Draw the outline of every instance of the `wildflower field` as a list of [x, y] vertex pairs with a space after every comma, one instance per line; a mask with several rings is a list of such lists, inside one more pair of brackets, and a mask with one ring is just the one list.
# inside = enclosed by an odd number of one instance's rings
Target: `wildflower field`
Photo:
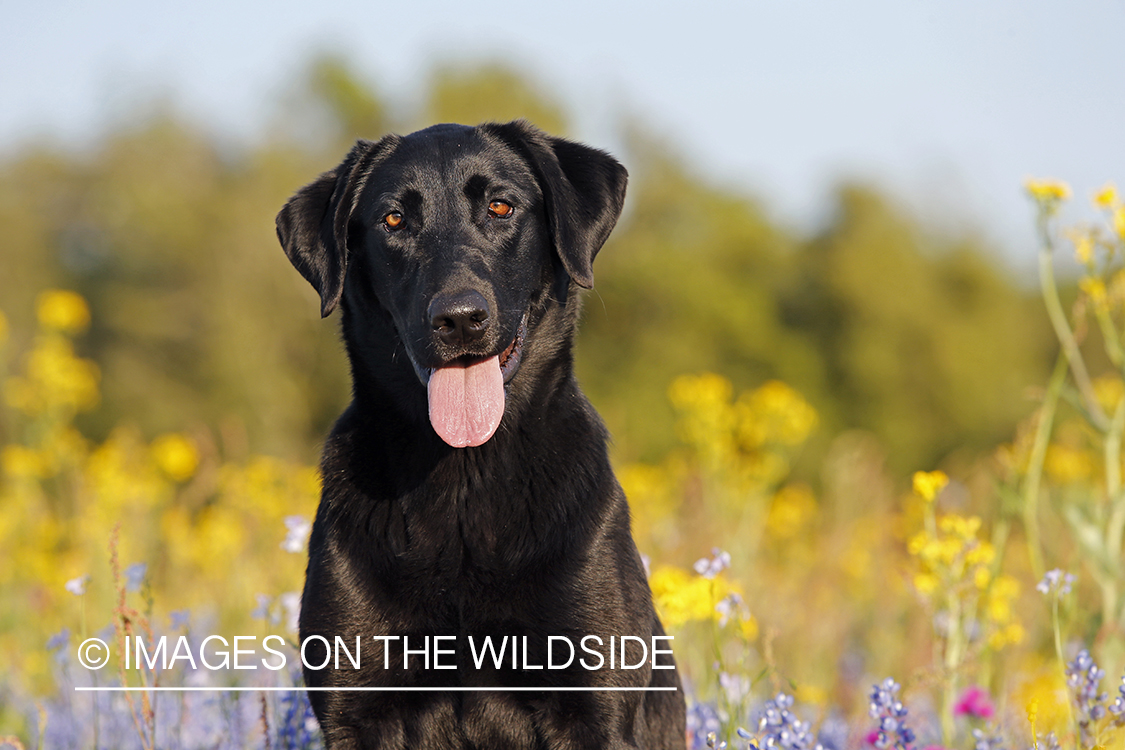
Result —
[[[1097, 221], [1080, 225], [1059, 219], [1071, 191], [1053, 181], [1029, 181], [1029, 218], [1040, 228], [1038, 288], [1010, 282], [972, 241], [928, 235], [873, 189], [841, 188], [836, 218], [816, 237], [797, 237], [769, 221], [761, 206], [704, 183], [639, 135], [631, 141], [629, 212], [598, 259], [598, 287], [588, 298], [576, 357], [580, 381], [612, 429], [617, 475], [630, 499], [636, 538], [686, 685], [690, 730], [686, 746], [845, 750], [996, 750], [1125, 748], [1125, 461], [1125, 204], [1111, 185], [1092, 195]], [[285, 138], [231, 155], [173, 116], [115, 136], [82, 158], [34, 148], [0, 168], [0, 218], [6, 229], [0, 291], [0, 748], [317, 748], [322, 740], [300, 685], [295, 628], [309, 526], [318, 502], [317, 445], [348, 398], [344, 355], [305, 285], [276, 248], [270, 221], [290, 191], [360, 136], [413, 128], [336, 61], [315, 64], [298, 112], [333, 130], [330, 154], [310, 152]], [[526, 116], [552, 132], [566, 132], [565, 113], [518, 76], [488, 68], [452, 71], [432, 84], [421, 120], [472, 122]], [[133, 646], [165, 641], [164, 659]]]
[[[667, 386], [679, 443], [656, 463], [625, 462], [617, 469], [634, 511], [635, 534], [648, 559], [652, 588], [686, 680], [690, 709], [688, 747], [829, 748], [1125, 748], [1125, 491], [1122, 480], [1125, 421], [1125, 207], [1111, 186], [1094, 197], [1106, 221], [1099, 226], [1059, 228], [1053, 217], [1070, 192], [1058, 182], [1028, 183], [1039, 224], [1041, 298], [1060, 345], [1057, 364], [1010, 440], [981, 455], [895, 476], [868, 435], [833, 435], [815, 473], [798, 471], [809, 441], [825, 427], [800, 392], [776, 379], [739, 392], [719, 373], [684, 373]], [[55, 289], [38, 293], [29, 347], [13, 349], [7, 319], [0, 316], [7, 442], [0, 451], [0, 543], [7, 563], [0, 569], [0, 651], [6, 667], [0, 680], [0, 747], [318, 748], [320, 740], [295, 667], [238, 672], [230, 663], [230, 643], [210, 644], [220, 669], [191, 668], [186, 658], [161, 671], [126, 663], [121, 646], [138, 635], [191, 642], [209, 632], [243, 636], [284, 632], [274, 646], [292, 651], [306, 540], [319, 489], [315, 468], [254, 453], [219, 429], [146, 435], [125, 420], [97, 440], [80, 430], [81, 416], [99, 407], [100, 365], [76, 353], [91, 323], [90, 307], [78, 293]], [[1076, 298], [1064, 306], [1055, 279], [1056, 255], [1073, 250], [1082, 269]], [[88, 637], [117, 645], [118, 656], [103, 670], [84, 669]], [[85, 692], [92, 686], [194, 687], [197, 692]]]

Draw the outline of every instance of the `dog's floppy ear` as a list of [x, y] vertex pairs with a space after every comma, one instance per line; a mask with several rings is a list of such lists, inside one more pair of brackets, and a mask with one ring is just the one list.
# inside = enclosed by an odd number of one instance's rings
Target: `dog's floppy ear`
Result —
[[582, 288], [593, 287], [593, 260], [615, 226], [623, 207], [628, 174], [625, 167], [610, 155], [600, 150], [564, 139], [547, 135], [525, 121], [519, 120], [505, 124], [490, 124], [482, 127], [500, 138], [524, 157], [534, 170], [543, 190], [550, 231], [559, 257], [567, 274]]
[[337, 168], [323, 174], [313, 182], [300, 189], [286, 204], [276, 217], [277, 234], [286, 254], [294, 266], [318, 293], [321, 299], [321, 315], [326, 318], [336, 307], [342, 295], [348, 255], [347, 232], [360, 175], [372, 156], [382, 150], [384, 141], [377, 143], [360, 139]]

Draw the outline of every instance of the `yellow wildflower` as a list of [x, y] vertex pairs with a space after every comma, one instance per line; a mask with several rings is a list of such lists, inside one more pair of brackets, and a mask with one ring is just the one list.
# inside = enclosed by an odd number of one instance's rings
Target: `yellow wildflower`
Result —
[[40, 452], [17, 444], [5, 445], [0, 452], [0, 471], [6, 477], [17, 479], [40, 479], [48, 477], [50, 473], [48, 463]]
[[103, 443], [90, 452], [83, 469], [92, 503], [88, 506], [89, 517], [109, 528], [119, 519], [142, 510], [158, 507], [169, 500], [172, 489], [149, 461], [147, 447], [137, 431], [126, 427], [117, 427]]
[[1090, 299], [1097, 308], [1104, 310], [1107, 306], [1107, 292], [1105, 284], [1101, 278], [1085, 277], [1079, 281], [1079, 287]]
[[798, 536], [817, 513], [816, 501], [810, 488], [803, 484], [792, 484], [784, 487], [774, 496], [767, 519], [767, 528], [775, 538], [783, 540], [792, 539]]
[[178, 482], [186, 481], [194, 474], [199, 463], [199, 455], [195, 444], [187, 437], [178, 433], [169, 433], [158, 437], [153, 442], [150, 448], [151, 455], [157, 466], [172, 480]]
[[980, 519], [977, 517], [966, 517], [955, 514], [951, 514], [940, 517], [939, 525], [940, 530], [946, 533], [958, 536], [963, 538], [975, 533], [980, 525]]
[[740, 440], [750, 449], [773, 443], [789, 446], [797, 446], [803, 442], [816, 426], [818, 419], [816, 412], [795, 389], [779, 381], [769, 381], [753, 391], [741, 395], [736, 405], [738, 416], [738, 428]]
[[[966, 540], [964, 549], [966, 550], [965, 559], [968, 566], [975, 568], [987, 568], [993, 561], [995, 557], [995, 551], [991, 543], [974, 539]], [[978, 586], [983, 589], [987, 584], [987, 578], [983, 585]]]
[[973, 572], [973, 578], [974, 584], [977, 589], [982, 591], [988, 588], [992, 578], [991, 572], [987, 567], [981, 566], [977, 566]]
[[948, 484], [949, 480], [948, 476], [942, 471], [924, 472], [920, 471], [913, 474], [913, 489], [916, 494], [928, 502], [933, 502], [942, 489]]
[[669, 387], [668, 396], [674, 407], [680, 414], [678, 429], [681, 439], [698, 451], [707, 466], [718, 467], [730, 460], [734, 453], [733, 434], [735, 416], [731, 402], [733, 389], [729, 380], [713, 373], [678, 376]]
[[668, 394], [673, 406], [682, 411], [692, 411], [706, 409], [716, 409], [730, 402], [733, 391], [730, 381], [719, 375], [712, 373], [702, 373], [697, 375], [683, 375], [676, 378], [669, 387]]
[[987, 601], [986, 612], [988, 620], [995, 625], [1010, 625], [1014, 620], [1013, 603], [1019, 594], [1020, 588], [1018, 580], [1008, 575], [999, 575], [990, 587]]
[[219, 473], [219, 490], [221, 500], [232, 507], [259, 514], [266, 519], [280, 519], [289, 512], [285, 508], [315, 507], [320, 487], [319, 473], [315, 468], [290, 464], [270, 456], [254, 456], [243, 466], [229, 463], [222, 466]]
[[919, 573], [914, 576], [913, 581], [915, 588], [924, 596], [928, 596], [934, 593], [938, 589], [940, 581], [933, 575], [929, 573]]
[[1044, 203], [1055, 202], [1068, 199], [1071, 193], [1070, 187], [1065, 182], [1048, 179], [1028, 179], [1025, 183], [1025, 188], [1028, 192], [1037, 202]]
[[1014, 622], [992, 633], [988, 639], [988, 644], [990, 648], [997, 651], [1008, 645], [1016, 645], [1023, 642], [1026, 636], [1026, 632], [1022, 625], [1017, 622]]
[[69, 334], [82, 333], [90, 324], [90, 311], [85, 299], [75, 292], [64, 290], [48, 290], [39, 294], [37, 300], [37, 315], [40, 325], [47, 329]]
[[635, 517], [635, 523], [647, 528], [657, 521], [671, 517], [679, 505], [681, 498], [677, 481], [668, 467], [636, 463], [623, 466], [617, 473], [618, 479], [629, 501]]
[[26, 376], [9, 377], [4, 386], [4, 397], [8, 405], [32, 416], [59, 408], [76, 412], [88, 410], [97, 404], [100, 396], [99, 389], [100, 372], [94, 362], [76, 356], [70, 339], [57, 334], [39, 336], [34, 348], [27, 356]]
[[927, 529], [916, 534], [908, 540], [908, 553], [919, 561], [919, 568], [914, 577], [915, 588], [923, 595], [928, 596], [941, 589], [955, 586], [962, 582], [971, 582], [978, 591], [987, 590], [992, 582], [990, 567], [995, 558], [995, 550], [991, 544], [976, 537], [982, 522], [977, 516], [967, 518], [956, 515], [948, 515], [939, 518], [935, 534]]
[[1125, 381], [1114, 375], [1105, 375], [1095, 379], [1092, 383], [1098, 402], [1106, 412], [1113, 414], [1125, 393]]
[[229, 566], [231, 560], [237, 560], [244, 551], [249, 533], [245, 516], [236, 510], [226, 506], [216, 504], [208, 506], [201, 511], [197, 518], [192, 535], [193, 543], [188, 554], [198, 569], [208, 574], [217, 574]]
[[827, 705], [829, 696], [826, 690], [818, 686], [802, 684], [796, 687], [794, 691], [794, 698], [803, 705], [820, 706]]
[[1069, 233], [1069, 237], [1074, 246], [1076, 257], [1081, 264], [1088, 266], [1092, 266], [1094, 261], [1094, 251], [1095, 245], [1094, 238], [1089, 231], [1077, 231]]
[[664, 625], [672, 631], [691, 621], [717, 619], [719, 615], [715, 605], [733, 590], [722, 576], [708, 579], [673, 566], [659, 566], [653, 570], [649, 581], [657, 607]]
[[1116, 187], [1112, 182], [1109, 182], [1096, 193], [1093, 200], [1095, 206], [1101, 208], [1107, 209], [1114, 208], [1119, 202], [1119, 198]]
[[75, 467], [84, 461], [89, 449], [87, 441], [80, 431], [72, 426], [58, 426], [44, 433], [39, 449], [52, 475], [58, 474], [64, 467]]
[[[1053, 732], [1059, 735], [1064, 735], [1070, 726], [1069, 694], [1065, 679], [1060, 670], [1044, 666], [1036, 675], [1021, 684], [1013, 697], [1016, 705], [1028, 706], [1029, 721], [1033, 721], [1042, 735]], [[1034, 712], [1034, 719], [1030, 716]]]
[[1044, 468], [1048, 476], [1058, 484], [1067, 484], [1082, 481], [1090, 476], [1095, 468], [1094, 459], [1088, 451], [1066, 445], [1052, 443], [1048, 446], [1044, 459]]
[[759, 626], [756, 618], [752, 615], [748, 615], [739, 619], [738, 626], [741, 636], [747, 641], [752, 641], [756, 640], [759, 634]]

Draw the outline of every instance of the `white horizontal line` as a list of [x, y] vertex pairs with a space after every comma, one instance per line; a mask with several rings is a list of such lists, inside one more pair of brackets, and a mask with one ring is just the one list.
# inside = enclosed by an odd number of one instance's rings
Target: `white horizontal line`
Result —
[[77, 686], [73, 689], [78, 692], [202, 692], [206, 691], [221, 692], [285, 692], [312, 691], [359, 692], [599, 692], [603, 691], [618, 692], [634, 691], [639, 692], [676, 691], [677, 687], [378, 687], [368, 686], [346, 687], [201, 687], [135, 686], [85, 687]]

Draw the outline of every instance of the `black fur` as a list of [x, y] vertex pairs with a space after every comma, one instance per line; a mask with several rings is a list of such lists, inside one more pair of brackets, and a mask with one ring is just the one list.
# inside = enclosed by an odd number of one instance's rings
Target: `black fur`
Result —
[[[352, 369], [354, 398], [327, 440], [322, 463], [324, 491], [312, 531], [299, 636], [342, 636], [350, 648], [361, 635], [361, 666], [304, 670], [307, 686], [544, 687], [531, 692], [310, 692], [329, 748], [681, 748], [685, 745], [683, 692], [563, 692], [550, 687], [680, 686], [675, 669], [536, 670], [471, 664], [468, 637], [528, 636], [529, 664], [544, 664], [547, 635], [572, 638], [663, 635], [631, 531], [628, 508], [607, 456], [605, 428], [572, 376], [572, 342], [580, 305], [570, 285], [592, 286], [592, 261], [618, 219], [625, 195], [626, 170], [602, 151], [544, 134], [524, 122], [471, 126], [439, 125], [413, 134], [357, 144], [338, 167], [299, 191], [277, 215], [278, 236], [290, 260], [321, 296], [323, 316], [341, 306], [343, 334]], [[479, 360], [514, 348], [518, 360], [505, 375], [505, 407], [499, 429], [480, 447], [454, 448], [442, 441], [428, 422], [426, 379], [430, 370], [455, 360]], [[412, 650], [427, 636], [454, 635], [455, 670], [426, 669], [418, 655], [404, 671], [398, 644], [390, 645], [391, 669], [384, 669], [383, 636], [410, 636]], [[487, 317], [472, 336], [440, 334], [431, 309], [436, 299], [469, 293]], [[326, 655], [315, 639], [307, 649], [308, 662], [318, 664]], [[507, 217], [488, 212], [495, 199], [514, 207]], [[392, 212], [403, 219], [396, 229], [382, 223]]]

